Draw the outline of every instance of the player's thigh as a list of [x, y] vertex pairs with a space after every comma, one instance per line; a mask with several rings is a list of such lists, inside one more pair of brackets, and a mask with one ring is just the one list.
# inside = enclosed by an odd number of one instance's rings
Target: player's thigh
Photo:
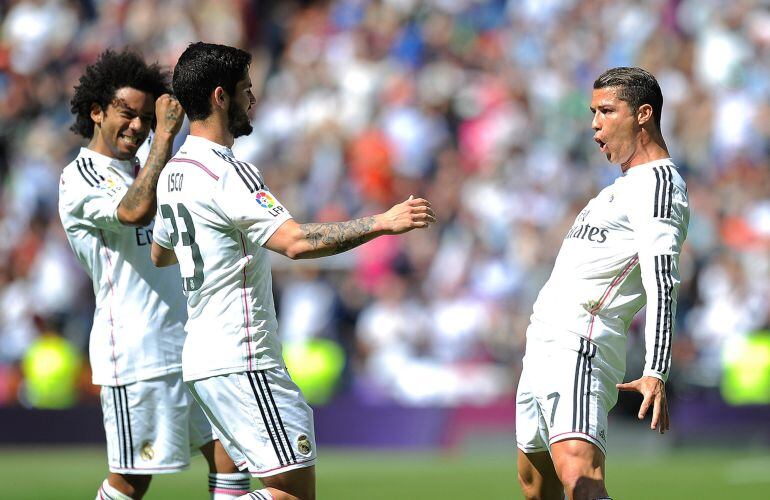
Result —
[[222, 444], [239, 469], [248, 469], [254, 476], [261, 477], [277, 475], [293, 470], [315, 465], [316, 451], [312, 410], [283, 367], [265, 370], [227, 374], [189, 382], [188, 386], [212, 423]]
[[195, 442], [191, 442], [190, 413], [194, 403], [181, 378], [181, 374], [175, 373], [118, 387], [102, 386], [101, 399], [107, 443], [109, 470], [118, 474], [160, 474], [180, 471], [189, 467], [191, 451], [213, 439], [210, 424], [198, 423]]
[[264, 486], [275, 488], [303, 500], [315, 498], [315, 467], [311, 466], [292, 470], [275, 475], [262, 477], [260, 479]]
[[552, 345], [546, 354], [541, 353], [538, 359], [538, 363], [531, 368], [532, 392], [538, 403], [547, 432], [549, 446], [560, 441], [574, 439], [584, 440], [595, 444], [602, 452], [606, 452], [607, 428], [607, 419], [609, 411], [616, 401], [617, 395], [615, 371], [608, 367], [599, 355], [599, 347], [586, 339], [576, 337], [574, 348]]

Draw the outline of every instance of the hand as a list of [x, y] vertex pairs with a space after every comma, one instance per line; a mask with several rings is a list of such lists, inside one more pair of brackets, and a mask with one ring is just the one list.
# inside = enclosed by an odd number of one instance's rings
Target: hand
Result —
[[639, 410], [638, 419], [643, 420], [651, 404], [653, 404], [653, 411], [651, 425], [651, 429], [658, 429], [659, 433], [664, 434], [666, 430], [669, 430], [669, 413], [666, 396], [664, 382], [657, 378], [648, 376], [644, 376], [641, 378], [627, 383], [615, 384], [620, 391], [626, 391], [637, 392], [643, 395], [644, 398]]
[[157, 134], [165, 135], [169, 137], [173, 137], [180, 131], [184, 117], [184, 112], [180, 104], [176, 98], [168, 94], [162, 94], [156, 101], [156, 116], [157, 124], [155, 130]]
[[423, 228], [437, 221], [430, 204], [427, 200], [410, 196], [407, 200], [394, 206], [386, 212], [378, 216], [379, 222], [384, 231], [388, 234], [401, 234], [416, 228]]

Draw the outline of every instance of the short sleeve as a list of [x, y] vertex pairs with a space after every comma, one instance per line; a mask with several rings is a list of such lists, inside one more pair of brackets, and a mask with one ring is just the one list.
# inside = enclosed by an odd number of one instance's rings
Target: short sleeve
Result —
[[112, 231], [116, 231], [125, 227], [119, 220], [117, 214], [117, 208], [127, 191], [127, 187], [121, 178], [107, 172], [99, 172], [92, 166], [87, 167], [77, 162], [67, 168], [62, 174], [59, 193], [61, 209], [66, 212], [73, 223], [91, 228]]
[[166, 223], [161, 213], [159, 208], [155, 217], [153, 229], [153, 241], [163, 248], [172, 249], [173, 247], [169, 233], [165, 225]]
[[227, 218], [251, 241], [262, 246], [283, 223], [292, 218], [289, 212], [278, 200], [265, 184], [259, 171], [251, 165], [243, 162], [236, 162], [226, 171], [218, 185], [218, 191], [215, 198]]

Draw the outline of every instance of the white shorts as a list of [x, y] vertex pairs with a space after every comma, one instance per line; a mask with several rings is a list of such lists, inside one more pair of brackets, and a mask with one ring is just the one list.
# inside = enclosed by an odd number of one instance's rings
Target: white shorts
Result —
[[614, 384], [622, 382], [623, 373], [603, 362], [599, 346], [582, 337], [574, 336], [574, 349], [568, 346], [528, 338], [521, 376], [518, 387], [516, 401], [516, 435], [518, 448], [527, 453], [547, 451], [554, 442], [570, 439], [580, 439], [592, 442], [606, 455], [608, 413], [617, 401], [617, 390]]
[[249, 471], [253, 476], [260, 477], [271, 476], [295, 469], [315, 465], [316, 447], [313, 422], [313, 412], [301, 392], [283, 367], [264, 370], [234, 373], [186, 382], [189, 389], [213, 424], [219, 439], [239, 469]]
[[196, 454], [199, 448], [214, 439], [212, 426], [183, 383], [181, 373], [175, 373], [152, 379], [137, 382], [123, 386], [101, 386], [101, 400], [107, 444], [109, 470], [114, 473], [147, 475], [177, 472], [189, 468], [191, 454]]

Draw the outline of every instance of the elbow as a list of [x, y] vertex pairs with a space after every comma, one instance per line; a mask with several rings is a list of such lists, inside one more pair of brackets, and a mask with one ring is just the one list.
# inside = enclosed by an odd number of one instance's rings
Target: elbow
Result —
[[299, 249], [295, 247], [289, 247], [283, 252], [282, 253], [283, 255], [292, 260], [298, 260], [303, 258], [303, 252]]
[[163, 267], [163, 266], [160, 260], [156, 255], [152, 254], [151, 256], [151, 260], [154, 266], [157, 267]]
[[118, 219], [123, 225], [135, 227], [144, 227], [148, 225], [153, 221], [154, 215], [151, 211], [145, 214], [128, 213], [122, 210], [118, 210]]

